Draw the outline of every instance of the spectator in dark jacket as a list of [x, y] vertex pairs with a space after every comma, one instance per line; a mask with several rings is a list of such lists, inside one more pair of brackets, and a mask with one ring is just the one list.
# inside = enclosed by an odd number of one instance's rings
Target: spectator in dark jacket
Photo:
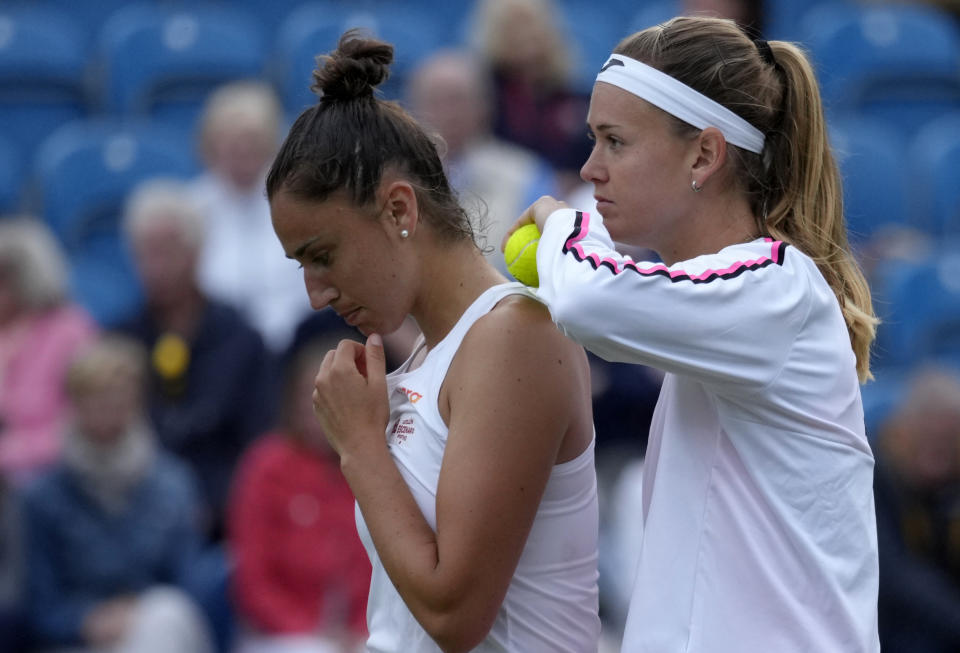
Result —
[[0, 652], [19, 653], [24, 645], [22, 586], [23, 574], [22, 529], [17, 496], [4, 476], [0, 473]]
[[879, 620], [881, 644], [885, 651], [919, 653], [954, 653], [960, 649], [960, 381], [955, 373], [924, 369], [915, 377], [904, 400], [879, 430], [875, 490], [880, 563]]
[[274, 363], [260, 336], [234, 308], [205, 296], [196, 283], [196, 272], [203, 231], [203, 218], [194, 206], [183, 183], [170, 180], [150, 180], [134, 190], [128, 203], [125, 226], [148, 303], [141, 313], [122, 330], [141, 341], [151, 353], [150, 382], [148, 398], [150, 415], [161, 445], [188, 461], [200, 482], [205, 508], [205, 531], [211, 541], [220, 541], [223, 535], [226, 498], [236, 464], [248, 444], [271, 425], [275, 404]]
[[72, 412], [60, 465], [31, 485], [24, 495], [24, 521], [27, 538], [27, 615], [38, 646], [76, 646], [115, 653], [176, 651], [184, 653], [209, 653], [213, 644], [202, 611], [182, 588], [199, 551], [201, 539], [193, 480], [187, 467], [159, 449], [144, 416], [142, 389], [145, 373], [144, 353], [137, 342], [111, 335], [83, 350], [67, 370], [67, 392]]

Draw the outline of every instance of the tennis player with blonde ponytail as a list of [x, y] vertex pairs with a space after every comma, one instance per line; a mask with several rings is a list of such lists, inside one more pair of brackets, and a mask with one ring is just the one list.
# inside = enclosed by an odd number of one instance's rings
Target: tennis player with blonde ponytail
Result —
[[[643, 539], [622, 650], [631, 653], [858, 653], [879, 651], [877, 628], [878, 559], [872, 483], [874, 459], [864, 431], [860, 384], [870, 378], [869, 352], [877, 324], [866, 282], [849, 250], [843, 218], [840, 181], [830, 150], [816, 79], [804, 54], [791, 43], [752, 41], [729, 20], [685, 16], [634, 34], [621, 42], [597, 75], [587, 122], [596, 144], [580, 175], [594, 185], [599, 215], [578, 211], [546, 196], [534, 204], [513, 228], [535, 221], [542, 233], [537, 254], [539, 293], [564, 333], [608, 360], [650, 365], [667, 372], [650, 432], [643, 478]], [[614, 242], [651, 248], [662, 261], [635, 261], [618, 253]]]

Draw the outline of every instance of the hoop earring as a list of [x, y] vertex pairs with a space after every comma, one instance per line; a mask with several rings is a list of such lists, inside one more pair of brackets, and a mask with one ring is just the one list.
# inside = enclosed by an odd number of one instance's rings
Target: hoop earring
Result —
[[409, 231], [406, 229], [402, 229], [399, 234], [401, 238], [406, 239], [409, 235]]
[[691, 181], [691, 186], [692, 190], [696, 193], [700, 192], [702, 188], [702, 186], [698, 186], [696, 181], [695, 179]]

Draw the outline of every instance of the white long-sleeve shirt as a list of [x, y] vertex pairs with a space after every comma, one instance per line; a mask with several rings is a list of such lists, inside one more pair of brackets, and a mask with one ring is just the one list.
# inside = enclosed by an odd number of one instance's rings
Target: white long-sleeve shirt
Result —
[[810, 258], [785, 243], [759, 239], [673, 265], [633, 261], [617, 253], [600, 217], [564, 208], [549, 217], [538, 247], [539, 292], [563, 332], [604, 359], [655, 366], [667, 372], [651, 427], [643, 478], [643, 536], [622, 651], [650, 653], [855, 653], [880, 651], [877, 630], [878, 561], [872, 483], [874, 459], [866, 438], [855, 358], [837, 299]]

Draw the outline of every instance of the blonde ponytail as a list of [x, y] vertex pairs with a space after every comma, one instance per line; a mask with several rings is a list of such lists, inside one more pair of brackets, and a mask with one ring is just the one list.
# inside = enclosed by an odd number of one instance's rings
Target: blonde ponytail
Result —
[[870, 371], [870, 350], [879, 320], [874, 313], [869, 286], [850, 249], [843, 214], [842, 188], [839, 173], [831, 150], [817, 82], [809, 62], [801, 50], [791, 43], [774, 41], [769, 44], [784, 78], [780, 125], [774, 136], [770, 174], [773, 179], [765, 224], [769, 235], [792, 244], [814, 260], [837, 297], [847, 325], [861, 383], [873, 377]]
[[[870, 350], [879, 320], [874, 314], [869, 287], [849, 247], [844, 219], [841, 180], [830, 146], [816, 77], [806, 56], [796, 45], [782, 41], [754, 42], [731, 20], [701, 17], [679, 17], [634, 34], [621, 41], [615, 51], [653, 66], [732, 110], [766, 135], [766, 143], [762, 156], [734, 147], [727, 148], [733, 165], [737, 167], [760, 232], [793, 245], [815, 260], [838, 300], [846, 322], [861, 383], [870, 379]], [[678, 128], [694, 129], [677, 119]]]

